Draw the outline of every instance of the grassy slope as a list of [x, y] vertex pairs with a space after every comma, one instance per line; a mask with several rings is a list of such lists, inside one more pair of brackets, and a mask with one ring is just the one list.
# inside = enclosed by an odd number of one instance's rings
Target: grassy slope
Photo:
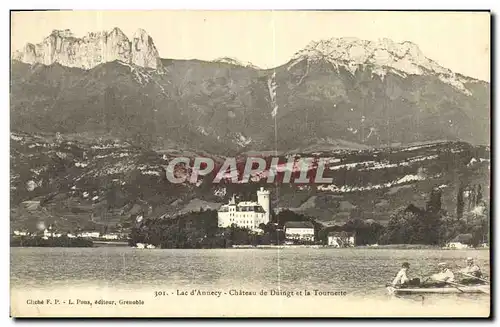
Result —
[[[333, 178], [333, 183], [343, 191], [320, 190], [317, 185], [302, 186], [290, 184], [280, 185], [279, 190], [262, 182], [246, 184], [223, 184], [217, 185], [207, 182], [197, 185], [186, 183], [178, 185], [171, 184], [165, 179], [164, 168], [173, 156], [181, 154], [146, 151], [123, 142], [106, 140], [101, 142], [66, 140], [59, 143], [51, 137], [15, 133], [11, 139], [11, 219], [14, 227], [34, 227], [39, 220], [47, 224], [55, 222], [66, 228], [102, 225], [115, 226], [135, 216], [156, 217], [205, 208], [215, 208], [235, 193], [243, 199], [255, 199], [255, 191], [262, 185], [271, 188], [273, 205], [292, 209], [298, 212], [313, 216], [326, 223], [342, 222], [349, 218], [373, 219], [386, 222], [393, 211], [410, 203], [423, 207], [432, 187], [443, 186], [443, 207], [452, 214], [455, 210], [457, 189], [460, 183], [482, 185], [484, 198], [488, 200], [490, 172], [489, 163], [489, 152], [486, 148], [474, 147], [464, 143], [443, 143], [403, 148], [389, 148], [374, 150], [342, 150], [314, 154], [333, 159], [325, 175]], [[35, 199], [41, 199], [41, 207], [30, 213], [20, 202]], [[34, 182], [35, 188], [31, 191], [26, 188], [29, 181]], [[409, 176], [419, 176], [420, 180], [406, 180]], [[477, 158], [477, 163], [468, 165], [472, 158]]]

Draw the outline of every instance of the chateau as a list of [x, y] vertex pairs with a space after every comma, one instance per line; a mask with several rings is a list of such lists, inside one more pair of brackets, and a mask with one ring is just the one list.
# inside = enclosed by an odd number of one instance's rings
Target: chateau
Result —
[[244, 227], [256, 231], [260, 230], [259, 227], [260, 223], [267, 224], [270, 220], [270, 192], [262, 187], [257, 192], [257, 202], [247, 201], [236, 203], [234, 195], [228, 204], [222, 205], [218, 211], [218, 227], [228, 227], [234, 224], [240, 227]]

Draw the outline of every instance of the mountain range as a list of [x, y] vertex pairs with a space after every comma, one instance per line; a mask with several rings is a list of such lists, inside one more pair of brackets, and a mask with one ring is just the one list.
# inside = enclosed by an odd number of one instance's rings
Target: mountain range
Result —
[[464, 141], [476, 144], [488, 144], [490, 137], [489, 83], [454, 73], [428, 58], [411, 42], [396, 43], [387, 39], [374, 42], [351, 38], [335, 38], [311, 43], [281, 66], [266, 70], [229, 58], [221, 58], [213, 61], [161, 59], [151, 37], [140, 29], [130, 41], [120, 29], [116, 28], [109, 32], [90, 33], [82, 38], [77, 38], [69, 31], [54, 31], [38, 45], [29, 44], [13, 55], [11, 81], [11, 124], [13, 130], [47, 133], [93, 133], [102, 137], [116, 137], [148, 148], [163, 149], [167, 147], [194, 148], [215, 153], [236, 153], [251, 150], [274, 150], [275, 125], [269, 100], [268, 79], [275, 73], [277, 86], [276, 100], [279, 107], [276, 119], [278, 151], [287, 151], [311, 147], [334, 148], [364, 148], [441, 140]]
[[76, 38], [70, 30], [55, 30], [41, 42], [37, 44], [28, 43], [22, 50], [18, 50], [13, 54], [13, 58], [29, 64], [39, 63], [49, 65], [55, 63], [59, 63], [65, 66], [87, 69], [93, 68], [99, 64], [116, 60], [122, 61], [129, 64], [156, 69], [161, 69], [161, 64], [158, 52], [151, 37], [142, 29], [137, 29], [131, 41], [119, 28], [115, 28], [108, 32], [90, 32], [82, 38]]
[[[38, 44], [29, 44], [13, 54], [11, 64], [11, 170], [11, 220], [13, 228], [36, 228], [38, 223], [55, 224], [64, 229], [122, 226], [125, 221], [138, 216], [163, 217], [204, 208], [218, 208], [233, 193], [248, 199], [263, 182], [257, 178], [247, 185], [226, 183], [217, 185], [204, 181], [174, 185], [165, 181], [165, 166], [175, 156], [209, 156], [220, 162], [227, 156], [278, 150], [279, 156], [326, 157], [329, 163], [325, 173], [334, 180], [330, 185], [283, 185], [276, 189], [272, 186], [273, 204], [315, 217], [327, 224], [358, 217], [386, 222], [395, 210], [410, 203], [423, 206], [433, 186], [443, 189], [443, 208], [454, 214], [458, 185], [483, 185], [484, 195], [489, 193], [490, 165], [490, 83], [454, 73], [428, 58], [411, 42], [396, 43], [386, 39], [374, 42], [351, 38], [336, 38], [312, 42], [282, 65], [270, 70], [226, 56], [213, 61], [165, 59], [160, 57], [153, 40], [144, 30], [138, 30], [130, 40], [119, 28], [106, 32], [91, 33], [79, 39], [68, 30], [54, 31]], [[277, 115], [273, 118], [268, 83], [275, 75]]]

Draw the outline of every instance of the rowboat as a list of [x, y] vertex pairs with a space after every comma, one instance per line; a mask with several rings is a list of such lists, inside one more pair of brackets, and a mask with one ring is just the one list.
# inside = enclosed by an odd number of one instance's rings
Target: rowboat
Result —
[[479, 285], [457, 286], [450, 286], [434, 288], [435, 287], [421, 288], [417, 287], [411, 288], [397, 288], [392, 286], [388, 286], [387, 289], [390, 295], [398, 295], [421, 294], [447, 294], [470, 293], [481, 293], [490, 294], [490, 285]]

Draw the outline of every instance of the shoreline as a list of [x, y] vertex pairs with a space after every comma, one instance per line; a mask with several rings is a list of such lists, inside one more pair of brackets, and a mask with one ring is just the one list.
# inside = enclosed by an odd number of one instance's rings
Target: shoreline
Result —
[[[102, 247], [128, 248], [140, 250], [202, 250], [225, 249], [258, 249], [262, 250], [267, 249], [318, 249], [341, 250], [349, 249], [350, 250], [363, 250], [367, 249], [372, 250], [430, 250], [448, 251], [475, 250], [485, 251], [490, 250], [489, 248], [473, 248], [453, 249], [436, 246], [416, 245], [393, 245], [371, 246], [366, 246], [346, 247], [342, 248], [325, 245], [244, 245], [233, 245], [232, 247], [222, 248], [141, 248], [129, 246], [124, 242], [108, 242], [104, 243], [99, 243], [84, 248], [103, 248]], [[10, 248], [83, 248], [80, 246], [27, 246], [11, 245]]]

